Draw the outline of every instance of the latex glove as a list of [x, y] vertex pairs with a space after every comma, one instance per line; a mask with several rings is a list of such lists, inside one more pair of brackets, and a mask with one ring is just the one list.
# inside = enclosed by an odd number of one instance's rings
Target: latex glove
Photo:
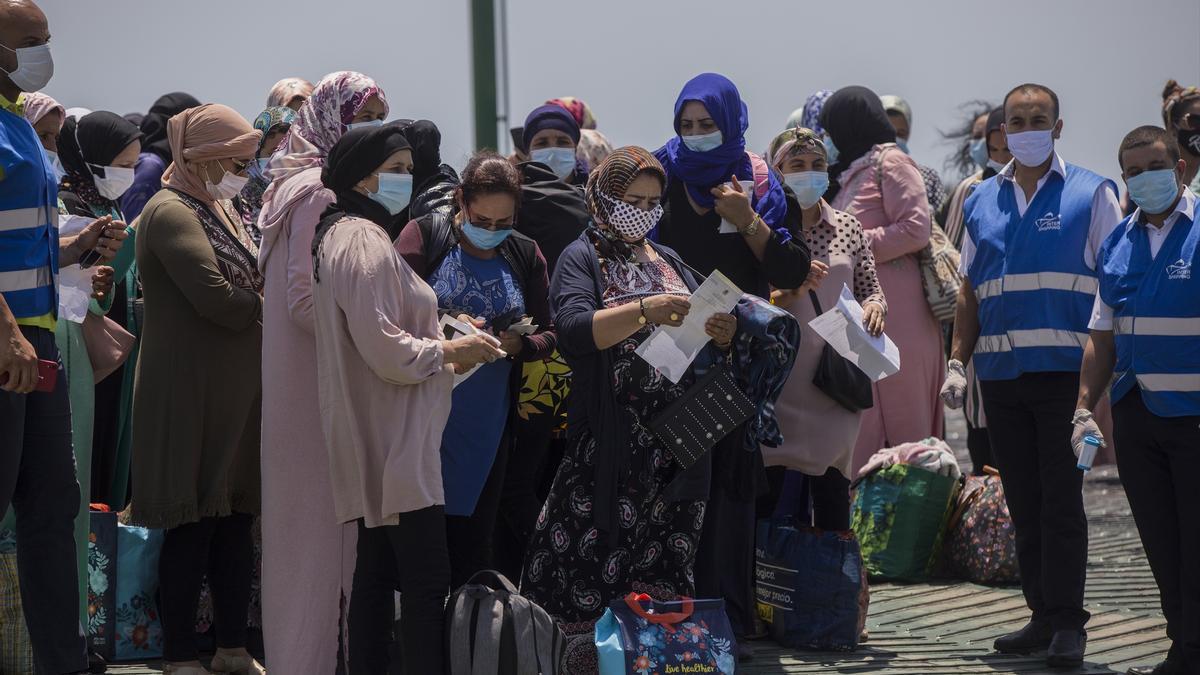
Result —
[[967, 384], [965, 369], [961, 361], [954, 359], [948, 360], [946, 379], [939, 394], [947, 406], [953, 409], [959, 409], [963, 406], [966, 392]]
[[1077, 459], [1079, 458], [1084, 444], [1084, 437], [1090, 435], [1100, 441], [1101, 447], [1107, 447], [1106, 441], [1094, 419], [1092, 412], [1085, 409], [1080, 409], [1075, 411], [1072, 421], [1074, 427], [1071, 440], [1072, 449]]

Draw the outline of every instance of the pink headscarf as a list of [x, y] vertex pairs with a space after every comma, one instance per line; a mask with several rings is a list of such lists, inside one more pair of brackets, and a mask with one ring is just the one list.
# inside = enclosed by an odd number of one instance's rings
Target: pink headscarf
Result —
[[306, 80], [296, 77], [289, 77], [278, 81], [269, 91], [267, 102], [267, 107], [280, 106], [288, 106], [289, 102], [298, 95], [307, 99], [313, 90], [313, 85]]
[[60, 113], [59, 129], [66, 121], [66, 110], [61, 104], [51, 97], [39, 92], [25, 93], [23, 100], [25, 118], [31, 125], [35, 125], [49, 113], [55, 111]]
[[253, 159], [263, 134], [231, 108], [220, 104], [206, 104], [182, 111], [168, 120], [168, 140], [174, 161], [165, 171], [162, 178], [162, 185], [184, 192], [206, 203], [214, 202], [203, 181], [190, 170], [190, 164], [217, 159]]
[[372, 96], [377, 96], [383, 105], [385, 116], [389, 110], [385, 95], [373, 79], [354, 71], [339, 71], [326, 76], [317, 84], [309, 98], [299, 111], [286, 136], [270, 159], [266, 174], [273, 182], [281, 181], [308, 168], [322, 166], [329, 151], [345, 132], [347, 126]]

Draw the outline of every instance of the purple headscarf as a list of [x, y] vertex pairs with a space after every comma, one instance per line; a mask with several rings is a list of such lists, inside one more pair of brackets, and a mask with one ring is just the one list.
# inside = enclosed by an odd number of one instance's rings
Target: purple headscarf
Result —
[[825, 103], [833, 93], [831, 90], [818, 90], [807, 98], [803, 110], [800, 126], [811, 130], [819, 136], [824, 135], [825, 130], [820, 123], [820, 115]]

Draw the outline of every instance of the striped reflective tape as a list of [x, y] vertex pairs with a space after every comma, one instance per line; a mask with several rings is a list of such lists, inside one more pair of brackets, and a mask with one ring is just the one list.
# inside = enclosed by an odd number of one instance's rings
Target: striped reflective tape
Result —
[[54, 282], [49, 266], [34, 269], [0, 272], [0, 292], [14, 292], [34, 289], [49, 286]]
[[22, 229], [30, 229], [49, 225], [49, 219], [46, 215], [46, 209], [41, 207], [0, 210], [0, 232]]
[[1200, 337], [1200, 317], [1117, 317], [1114, 323], [1115, 333], [1127, 335], [1154, 336]]
[[1200, 373], [1180, 374], [1158, 373], [1150, 374], [1137, 374], [1136, 378], [1139, 386], [1142, 390], [1154, 392], [1200, 392]]
[[1078, 332], [1053, 329], [1010, 330], [1007, 334], [982, 336], [978, 340], [975, 348], [976, 353], [988, 353], [1007, 352], [1013, 349], [1057, 347], [1082, 348], [1087, 344], [1089, 334], [1085, 332]]
[[982, 300], [999, 295], [1004, 292], [1025, 292], [1041, 290], [1057, 290], [1083, 293], [1089, 295], [1094, 295], [1098, 287], [1097, 278], [1085, 275], [1057, 272], [1039, 272], [1035, 273], [1005, 275], [1004, 277], [989, 280], [980, 285], [976, 290], [977, 299]]

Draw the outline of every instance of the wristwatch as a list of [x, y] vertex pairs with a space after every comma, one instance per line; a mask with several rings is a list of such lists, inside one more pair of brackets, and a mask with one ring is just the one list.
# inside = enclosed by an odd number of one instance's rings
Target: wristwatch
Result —
[[639, 325], [645, 325], [647, 322], [647, 318], [645, 312], [644, 302], [644, 298], [639, 298], [640, 317], [639, 315], [638, 320]]
[[751, 237], [756, 235], [759, 228], [759, 224], [763, 221], [760, 215], [756, 214], [751, 223], [744, 229], [740, 232], [745, 236]]

